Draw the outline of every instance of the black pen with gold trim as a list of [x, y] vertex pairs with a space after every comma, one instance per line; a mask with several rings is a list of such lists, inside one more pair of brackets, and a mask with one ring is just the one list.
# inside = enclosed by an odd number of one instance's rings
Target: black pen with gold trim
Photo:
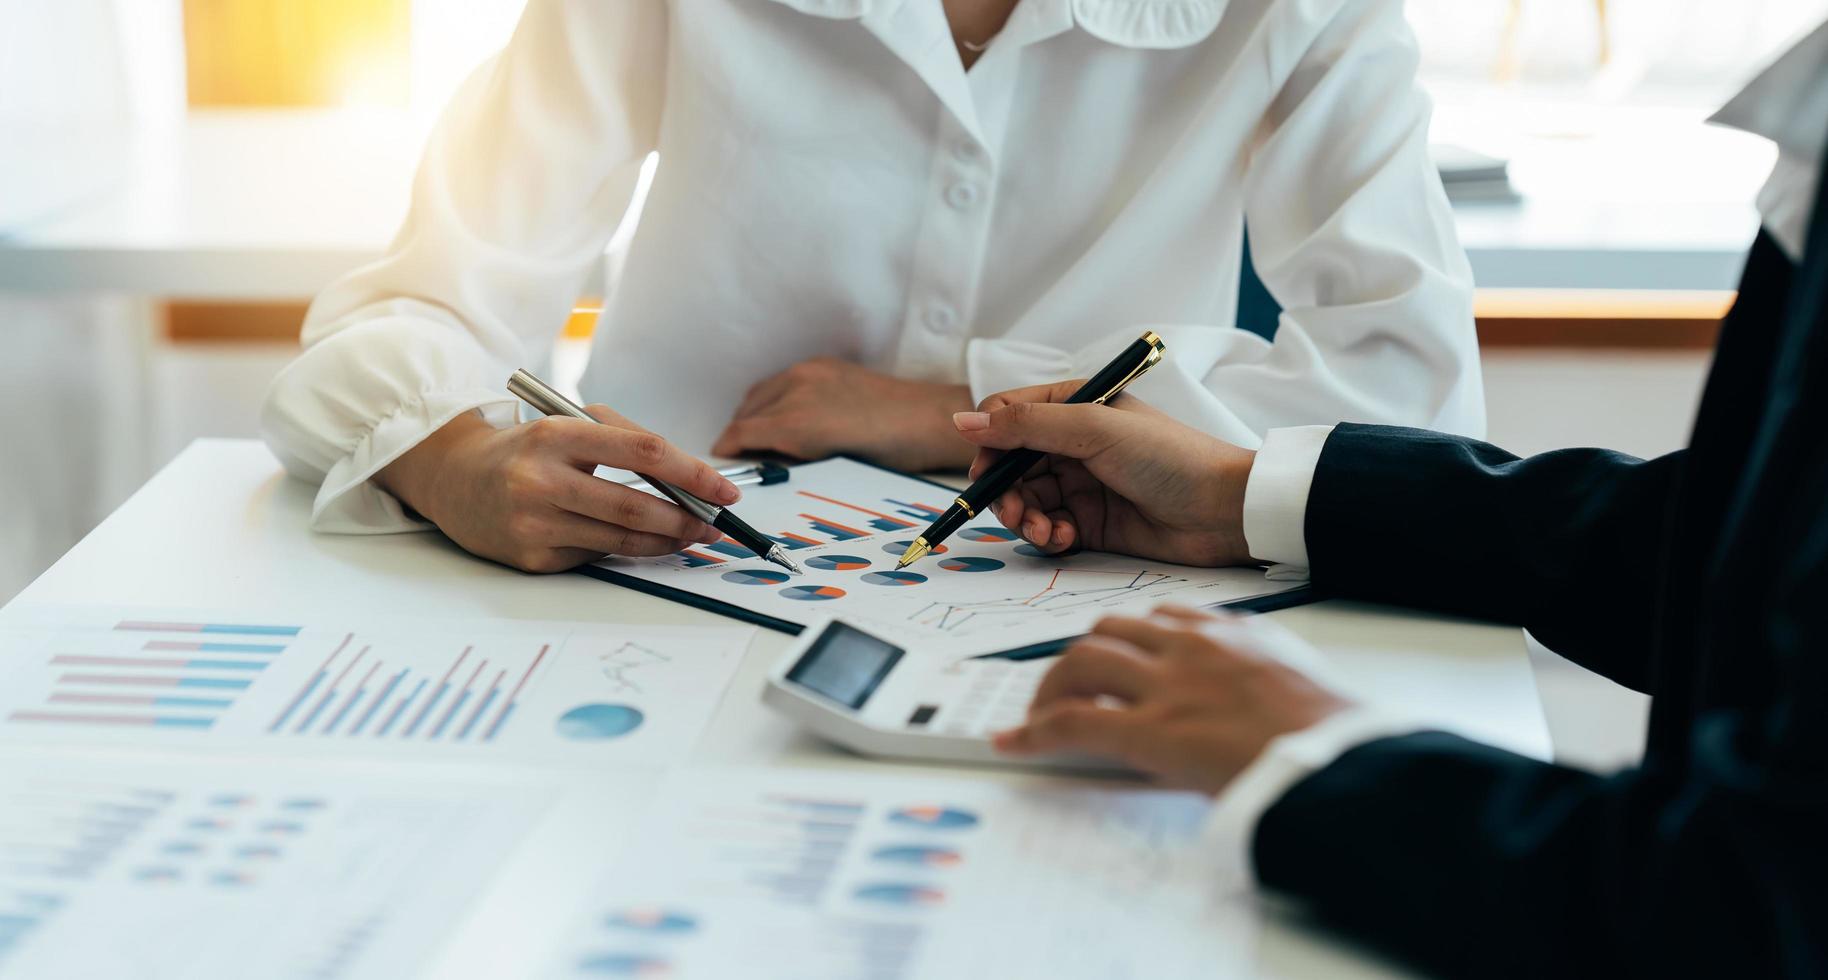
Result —
[[[1045, 454], [1030, 448], [1009, 451], [958, 496], [950, 507], [908, 547], [898, 561], [897, 568], [902, 568], [924, 557], [966, 522], [993, 503], [1019, 481]], [[1067, 399], [1066, 404], [1104, 403], [1115, 397], [1130, 383], [1162, 359], [1166, 347], [1158, 335], [1150, 331], [1129, 346]]]

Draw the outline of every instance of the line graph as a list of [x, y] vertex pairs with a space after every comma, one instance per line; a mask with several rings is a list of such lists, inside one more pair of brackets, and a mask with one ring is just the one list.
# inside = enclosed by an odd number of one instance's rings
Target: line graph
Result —
[[616, 685], [614, 693], [644, 693], [640, 680], [645, 668], [656, 667], [672, 663], [674, 658], [670, 655], [635, 642], [629, 641], [599, 657], [602, 675]]
[[1032, 616], [1036, 613], [1068, 613], [1091, 607], [1110, 606], [1128, 603], [1144, 597], [1161, 597], [1195, 583], [1185, 576], [1148, 570], [1121, 571], [1060, 568], [1054, 570], [1043, 588], [1031, 594], [970, 601], [937, 601], [929, 603], [909, 615], [908, 622], [947, 633], [959, 633], [982, 625], [985, 618], [1008, 616]]

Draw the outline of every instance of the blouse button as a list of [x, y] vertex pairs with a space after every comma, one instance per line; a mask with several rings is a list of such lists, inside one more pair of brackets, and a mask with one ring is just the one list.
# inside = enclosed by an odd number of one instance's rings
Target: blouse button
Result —
[[946, 191], [946, 200], [954, 208], [962, 211], [971, 209], [977, 202], [979, 197], [979, 190], [975, 184], [964, 182], [952, 184]]
[[930, 306], [926, 314], [926, 324], [935, 331], [944, 332], [951, 330], [957, 323], [958, 318], [955, 310], [950, 306], [943, 304], [935, 304]]

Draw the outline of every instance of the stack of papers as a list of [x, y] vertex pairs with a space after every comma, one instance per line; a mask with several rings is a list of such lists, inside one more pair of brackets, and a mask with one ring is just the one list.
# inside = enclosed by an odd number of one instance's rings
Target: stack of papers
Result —
[[695, 752], [719, 703], [759, 693], [734, 684], [753, 629], [410, 619], [309, 621], [180, 610], [19, 607], [0, 620], [0, 978], [374, 978], [525, 975], [810, 978], [1222, 976], [1245, 972], [1256, 927], [1251, 910], [1218, 890], [1224, 870], [1200, 838], [1204, 799], [1114, 784], [1000, 780], [881, 767], [876, 774], [704, 766]]

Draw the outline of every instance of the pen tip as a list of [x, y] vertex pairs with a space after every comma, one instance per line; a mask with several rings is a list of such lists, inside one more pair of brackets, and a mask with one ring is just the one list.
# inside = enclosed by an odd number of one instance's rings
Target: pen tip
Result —
[[922, 536], [911, 543], [897, 562], [897, 569], [905, 568], [929, 552], [930, 546]]
[[769, 550], [763, 557], [768, 560], [786, 569], [796, 575], [804, 575], [803, 569], [792, 559], [777, 545]]

